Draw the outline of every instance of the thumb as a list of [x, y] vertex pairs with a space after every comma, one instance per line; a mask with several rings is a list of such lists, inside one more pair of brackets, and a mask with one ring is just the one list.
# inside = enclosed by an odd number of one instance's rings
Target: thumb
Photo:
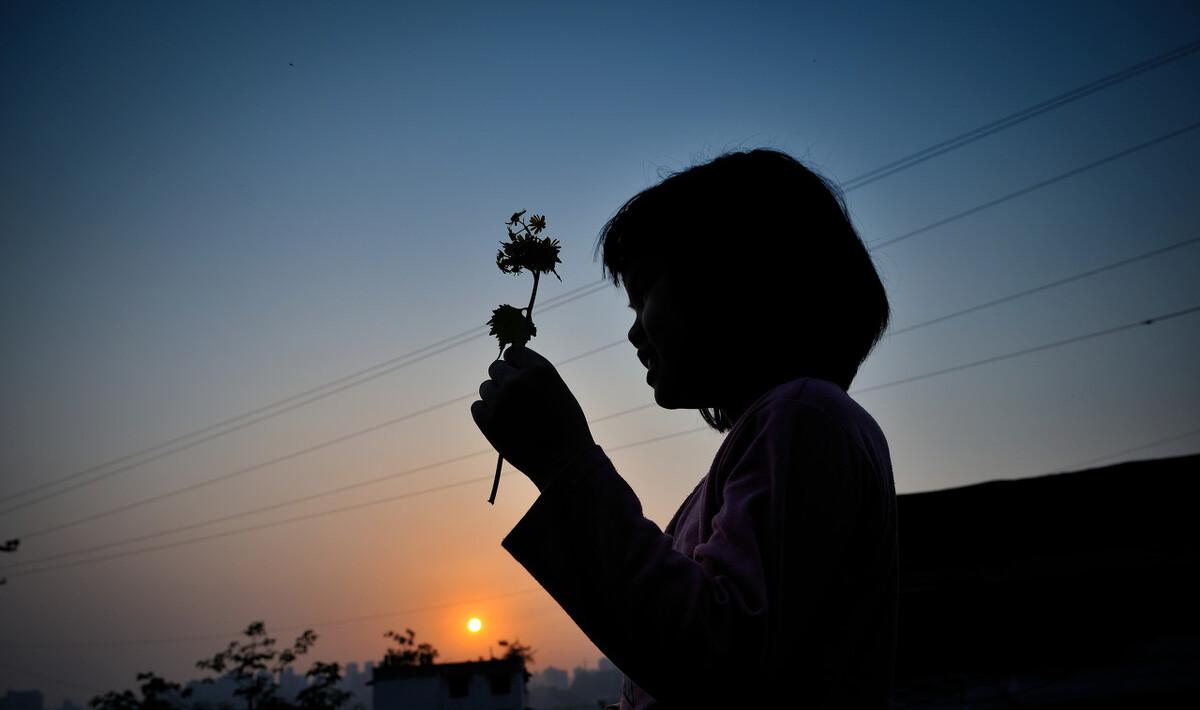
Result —
[[548, 361], [541, 355], [535, 351], [523, 345], [517, 345], [513, 344], [507, 349], [504, 355], [505, 361], [517, 367], [526, 367], [535, 365], [548, 364]]

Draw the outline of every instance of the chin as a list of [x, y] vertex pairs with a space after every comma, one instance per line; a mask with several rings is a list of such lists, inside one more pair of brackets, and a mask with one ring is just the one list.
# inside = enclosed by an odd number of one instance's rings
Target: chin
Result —
[[664, 382], [662, 376], [658, 375], [650, 386], [653, 390], [655, 401], [660, 407], [671, 410], [686, 409], [696, 409], [705, 405], [695, 403], [698, 400], [694, 397], [689, 397], [682, 393], [668, 381]]
[[655, 401], [661, 408], [670, 409], [676, 408], [672, 403], [673, 398], [669, 387], [664, 387], [662, 381], [661, 374], [652, 381], [646, 382], [653, 392]]

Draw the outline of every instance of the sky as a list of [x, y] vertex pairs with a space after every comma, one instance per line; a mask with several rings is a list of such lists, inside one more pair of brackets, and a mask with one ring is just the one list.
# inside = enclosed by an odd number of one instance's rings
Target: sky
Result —
[[[543, 213], [561, 246], [561, 280], [540, 281], [533, 348], [555, 363], [612, 344], [559, 369], [590, 419], [654, 403], [633, 347], [623, 342], [633, 318], [622, 290], [600, 284], [595, 235], [624, 200], [670, 173], [730, 151], [766, 147], [787, 152], [839, 183], [1200, 39], [1200, 7], [1190, 2], [1130, 2], [714, 3], [102, 3], [4, 2], [0, 20], [0, 538], [21, 537], [21, 550], [0, 560], [0, 689], [41, 687], [52, 702], [130, 687], [143, 669], [182, 680], [254, 619], [285, 641], [311, 626], [320, 636], [308, 659], [362, 661], [383, 656], [386, 630], [410, 627], [449, 661], [474, 659], [515, 638], [537, 649], [535, 668], [595, 666], [599, 651], [499, 543], [537, 497], [533, 484], [507, 466], [493, 507], [487, 503], [495, 457], [468, 412], [497, 348], [485, 334], [406, 364], [398, 356], [482, 327], [498, 303], [525, 304], [532, 279], [500, 273], [494, 256], [511, 212]], [[1190, 53], [845, 194], [852, 219], [868, 245], [922, 231], [871, 250], [900, 329], [1171, 246], [1171, 250], [915, 330], [885, 336], [850, 389], [887, 434], [898, 493], [925, 491], [1200, 450], [1200, 287], [1200, 182], [1200, 52]], [[592, 433], [661, 527], [707, 471], [722, 435], [705, 429], [697, 411], [647, 408], [594, 423]], [[339, 390], [209, 431], [208, 427], [366, 370]], [[967, 367], [961, 366], [1172, 314], [1164, 320]], [[485, 624], [478, 636], [464, 630], [473, 615]]]

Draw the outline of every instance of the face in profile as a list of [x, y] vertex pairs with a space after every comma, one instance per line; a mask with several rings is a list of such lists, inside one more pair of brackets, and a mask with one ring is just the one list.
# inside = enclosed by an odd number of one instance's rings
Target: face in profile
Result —
[[647, 382], [654, 389], [656, 403], [667, 409], [691, 409], [722, 407], [735, 413], [775, 383], [771, 345], [765, 342], [761, 324], [747, 311], [738, 312], [731, 293], [720, 299], [696, 277], [689, 277], [678, 272], [653, 273], [635, 268], [624, 278], [625, 288], [635, 319], [627, 335], [647, 369]]
[[625, 280], [625, 288], [635, 317], [627, 337], [637, 351], [639, 358], [647, 368], [647, 382], [654, 390], [656, 402], [665, 409], [712, 407], [719, 400], [721, 368], [713, 358], [719, 345], [715, 343], [719, 325], [711, 320], [712, 312], [706, 312], [696, 289], [689, 288], [685, 280], [678, 274], [668, 272], [653, 274], [643, 269], [634, 269]]

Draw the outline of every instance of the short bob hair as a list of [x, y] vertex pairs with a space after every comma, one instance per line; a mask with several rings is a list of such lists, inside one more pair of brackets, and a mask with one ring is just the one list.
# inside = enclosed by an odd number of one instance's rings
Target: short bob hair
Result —
[[[636, 265], [652, 275], [686, 270], [707, 284], [706, 289], [738, 314], [768, 332], [779, 333], [779, 351], [786, 381], [807, 375], [827, 379], [848, 390], [859, 368], [888, 327], [890, 310], [886, 292], [866, 247], [852, 225], [840, 193], [834, 185], [787, 154], [766, 148], [743, 152], [733, 152], [673, 174], [630, 198], [601, 229], [595, 251], [602, 254], [602, 273], [619, 287]], [[701, 408], [702, 419], [719, 432], [729, 431], [734, 423], [727, 411]]]

